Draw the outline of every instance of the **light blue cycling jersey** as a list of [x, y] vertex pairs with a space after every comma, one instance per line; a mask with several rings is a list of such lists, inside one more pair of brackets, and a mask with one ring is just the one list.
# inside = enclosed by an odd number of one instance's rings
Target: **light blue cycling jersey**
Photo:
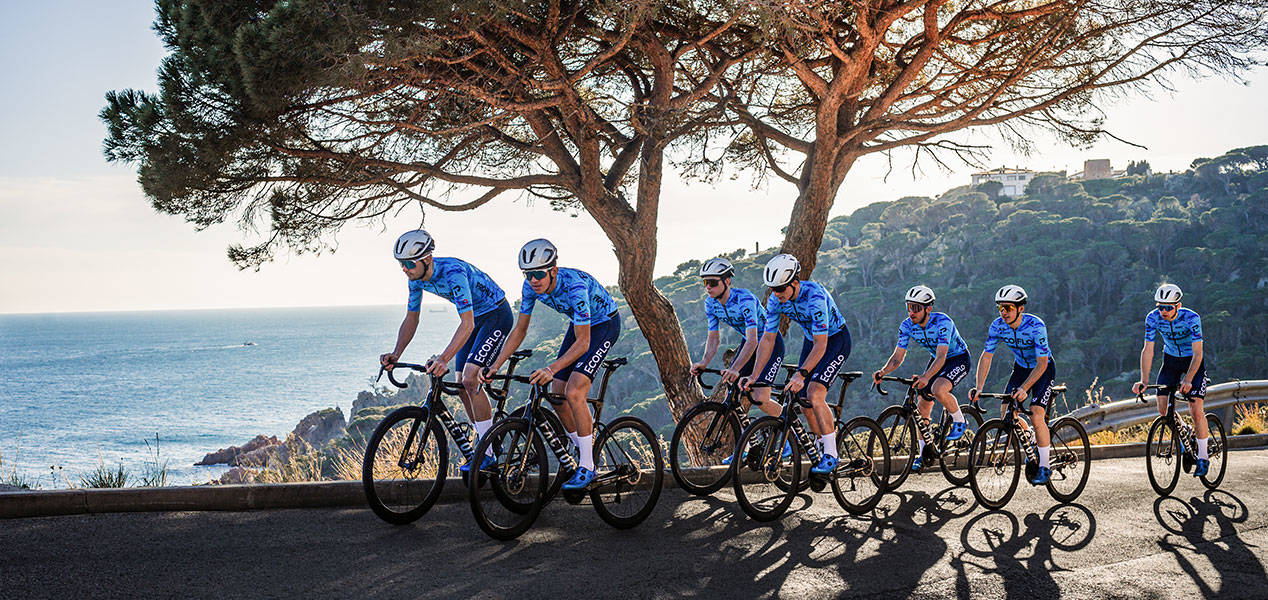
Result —
[[1039, 355], [1054, 360], [1049, 347], [1046, 325], [1040, 318], [1023, 312], [1021, 323], [1015, 331], [1001, 318], [996, 318], [989, 327], [987, 339], [983, 351], [993, 353], [997, 345], [1001, 341], [1011, 348], [1016, 364], [1024, 368], [1036, 368]]
[[835, 302], [822, 286], [814, 281], [800, 281], [800, 290], [798, 296], [787, 302], [782, 302], [772, 293], [767, 300], [764, 332], [774, 332], [778, 330], [779, 322], [779, 315], [787, 315], [801, 326], [806, 339], [813, 339], [814, 335], [824, 334], [831, 336], [845, 329], [845, 321]]
[[931, 312], [924, 327], [915, 325], [911, 318], [907, 318], [901, 323], [898, 337], [897, 346], [904, 349], [908, 348], [909, 340], [913, 339], [935, 357], [939, 346], [948, 346], [947, 359], [967, 353], [967, 346], [962, 337], [958, 332], [952, 319], [942, 312]]
[[522, 290], [523, 294], [520, 309], [520, 314], [531, 315], [535, 302], [540, 301], [569, 318], [573, 325], [596, 325], [608, 321], [611, 313], [617, 310], [616, 303], [609, 293], [589, 274], [580, 270], [569, 268], [559, 268], [554, 288], [549, 294], [538, 294], [533, 291], [529, 282], [525, 280]]
[[448, 300], [454, 304], [459, 314], [474, 311], [474, 316], [479, 316], [494, 310], [501, 301], [505, 298], [505, 294], [489, 276], [463, 260], [447, 257], [434, 257], [431, 277], [428, 281], [416, 280], [409, 281], [409, 294], [407, 310], [414, 313], [420, 310], [422, 292], [425, 290]]
[[744, 338], [748, 328], [756, 328], [759, 333], [763, 330], [766, 313], [757, 297], [748, 290], [741, 288], [731, 288], [727, 303], [724, 304], [710, 296], [705, 297], [705, 310], [708, 323], [708, 331], [718, 331], [720, 322], [729, 325]]
[[1168, 321], [1161, 316], [1160, 311], [1156, 309], [1149, 313], [1145, 320], [1145, 341], [1154, 342], [1156, 334], [1162, 333], [1164, 353], [1179, 357], [1188, 357], [1193, 355], [1192, 342], [1202, 341], [1201, 319], [1197, 313], [1187, 308], [1180, 308], [1174, 320]]

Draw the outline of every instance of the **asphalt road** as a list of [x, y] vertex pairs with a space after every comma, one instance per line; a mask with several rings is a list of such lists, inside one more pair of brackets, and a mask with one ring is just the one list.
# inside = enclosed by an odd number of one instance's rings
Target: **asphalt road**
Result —
[[848, 517], [828, 493], [802, 497], [780, 522], [758, 525], [739, 512], [728, 490], [705, 500], [667, 489], [651, 519], [632, 531], [616, 531], [604, 524], [588, 505], [551, 504], [528, 534], [510, 543], [494, 542], [475, 527], [466, 503], [439, 505], [416, 524], [394, 528], [364, 509], [323, 509], [220, 513], [138, 513], [0, 520], [0, 598], [317, 598], [480, 597], [510, 598], [643, 597], [754, 597], [1081, 598], [1268, 597], [1268, 450], [1233, 452], [1222, 490], [1210, 492], [1185, 475], [1173, 496], [1159, 499], [1148, 486], [1141, 457], [1095, 462], [1088, 486], [1077, 504], [1056, 505], [1045, 491], [1023, 485], [1005, 512], [988, 512], [977, 506], [966, 488], [950, 488], [938, 473], [914, 477], [867, 517]]

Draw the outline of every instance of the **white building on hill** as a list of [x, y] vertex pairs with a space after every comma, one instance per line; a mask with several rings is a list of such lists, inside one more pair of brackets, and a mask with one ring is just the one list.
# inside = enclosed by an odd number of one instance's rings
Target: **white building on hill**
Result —
[[972, 174], [972, 185], [976, 186], [989, 181], [995, 181], [1002, 184], [1001, 195], [1016, 198], [1024, 193], [1031, 180], [1035, 177], [1036, 173], [1028, 169], [999, 167], [995, 169]]

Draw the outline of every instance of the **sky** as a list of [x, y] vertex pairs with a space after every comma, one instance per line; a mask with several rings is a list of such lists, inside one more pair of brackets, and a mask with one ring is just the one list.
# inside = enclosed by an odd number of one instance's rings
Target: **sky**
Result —
[[[417, 211], [374, 225], [345, 227], [336, 237], [337, 251], [320, 255], [281, 256], [258, 271], [240, 271], [225, 258], [227, 245], [253, 239], [229, 224], [198, 232], [179, 217], [155, 213], [136, 182], [134, 166], [106, 163], [101, 150], [106, 128], [98, 118], [106, 91], [129, 88], [155, 90], [155, 72], [165, 52], [151, 29], [154, 5], [147, 1], [98, 2], [51, 0], [37, 3], [0, 2], [0, 313], [26, 313], [264, 307], [404, 304], [405, 279], [389, 253], [396, 235], [421, 223]], [[1086, 158], [1109, 158], [1117, 169], [1131, 160], [1147, 159], [1155, 171], [1183, 170], [1194, 158], [1216, 156], [1232, 148], [1268, 143], [1268, 120], [1262, 108], [1268, 95], [1268, 71], [1249, 73], [1245, 83], [1216, 78], [1175, 80], [1173, 92], [1158, 89], [1106, 109], [1108, 129], [1146, 149], [1108, 140], [1077, 150], [1039, 133], [1033, 156], [1019, 156], [1002, 143], [990, 154], [989, 165], [1078, 172]], [[605, 284], [615, 284], [618, 266], [610, 243], [587, 214], [574, 217], [508, 194], [474, 211], [458, 213], [427, 212], [425, 226], [437, 240], [437, 255], [463, 257], [491, 275], [515, 298], [521, 279], [513, 257], [524, 240], [548, 237], [560, 247], [562, 264], [587, 270]], [[780, 181], [755, 190], [746, 176], [709, 185], [678, 181], [667, 173], [661, 205], [657, 275], [669, 273], [678, 264], [760, 244], [763, 248], [779, 244], [796, 191]], [[948, 173], [928, 164], [913, 177], [908, 163], [890, 173], [884, 156], [869, 156], [857, 162], [842, 188], [831, 214], [841, 216], [869, 203], [912, 195], [934, 195], [967, 182], [975, 167], [958, 165]]]

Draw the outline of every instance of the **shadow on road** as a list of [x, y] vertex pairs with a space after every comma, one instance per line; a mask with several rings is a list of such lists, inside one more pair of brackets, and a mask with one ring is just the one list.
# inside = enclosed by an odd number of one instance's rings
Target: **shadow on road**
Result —
[[[1265, 553], [1262, 549], [1241, 539], [1235, 525], [1246, 522], [1249, 514], [1247, 505], [1235, 495], [1221, 490], [1207, 490], [1201, 498], [1193, 497], [1187, 503], [1173, 496], [1160, 497], [1153, 504], [1155, 517], [1160, 525], [1168, 531], [1168, 535], [1157, 542], [1160, 548], [1173, 554], [1178, 565], [1200, 589], [1204, 597], [1245, 598], [1248, 590], [1247, 585], [1263, 586], [1268, 577], [1260, 557]], [[1220, 575], [1220, 582], [1205, 581], [1193, 560], [1197, 556], [1204, 557]]]
[[961, 531], [960, 540], [964, 552], [950, 561], [958, 573], [957, 594], [959, 598], [969, 598], [968, 579], [970, 566], [976, 572], [1001, 575], [1007, 598], [1036, 598], [1059, 597], [1060, 590], [1051, 574], [1065, 569], [1053, 558], [1053, 549], [1069, 552], [1084, 548], [1092, 542], [1096, 531], [1096, 519], [1087, 507], [1075, 503], [1054, 506], [1041, 516], [1033, 513], [1025, 515], [1020, 523], [1014, 514], [1002, 511], [985, 512], [970, 519]]

